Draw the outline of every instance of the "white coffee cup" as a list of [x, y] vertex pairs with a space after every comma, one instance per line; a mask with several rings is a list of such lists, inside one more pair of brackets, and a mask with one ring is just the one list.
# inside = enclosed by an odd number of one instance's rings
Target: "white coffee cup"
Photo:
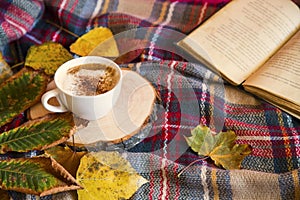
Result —
[[[102, 57], [96, 56], [86, 56], [84, 57], [76, 58], [68, 61], [59, 67], [55, 73], [54, 78], [55, 83], [57, 88], [49, 91], [44, 94], [41, 99], [43, 106], [48, 110], [54, 112], [62, 112], [71, 111], [78, 117], [89, 120], [96, 120], [104, 116], [112, 109], [116, 102], [119, 96], [121, 88], [122, 80], [122, 73], [120, 67], [114, 62], [108, 59]], [[75, 67], [80, 66], [86, 64], [99, 64], [109, 66], [118, 74], [118, 79], [116, 83], [113, 88], [106, 92], [96, 95], [89, 95], [91, 96], [74, 94], [66, 89], [66, 81], [68, 74], [68, 70]], [[48, 102], [51, 97], [56, 97], [60, 105], [58, 106], [50, 105]]]

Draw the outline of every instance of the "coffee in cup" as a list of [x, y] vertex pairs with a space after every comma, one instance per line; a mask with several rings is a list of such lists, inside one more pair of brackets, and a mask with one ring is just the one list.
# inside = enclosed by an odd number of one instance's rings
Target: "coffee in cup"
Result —
[[[122, 75], [121, 70], [117, 64], [110, 60], [99, 56], [87, 56], [73, 59], [65, 63], [58, 68], [54, 76], [54, 80], [57, 87], [56, 89], [46, 92], [42, 97], [42, 103], [47, 110], [54, 112], [62, 112], [71, 111], [78, 117], [89, 120], [95, 120], [100, 118], [107, 114], [113, 107], [118, 98], [121, 88]], [[53, 97], [56, 97], [60, 105], [60, 106], [49, 105], [48, 100]]]
[[105, 92], [109, 91], [118, 83], [120, 76], [118, 72], [113, 66], [96, 63], [90, 63], [88, 64], [84, 64], [71, 68], [67, 71], [67, 75], [65, 81], [64, 79], [63, 88], [64, 90], [74, 95], [79, 96], [93, 96], [105, 93]]

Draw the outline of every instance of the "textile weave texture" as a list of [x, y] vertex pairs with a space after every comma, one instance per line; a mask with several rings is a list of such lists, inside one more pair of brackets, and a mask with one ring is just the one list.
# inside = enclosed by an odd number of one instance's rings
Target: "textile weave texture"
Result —
[[[5, 59], [12, 67], [14, 72], [20, 69], [30, 46], [41, 44], [47, 41], [59, 42], [67, 48], [80, 36], [95, 27], [102, 26], [110, 28], [115, 35], [119, 35], [120, 52], [126, 54], [120, 61], [122, 67], [136, 71], [152, 83], [159, 97], [157, 103], [159, 110], [155, 113], [158, 120], [154, 121], [148, 136], [139, 143], [123, 152], [134, 168], [150, 182], [139, 189], [132, 199], [283, 199], [300, 199], [300, 121], [275, 107], [245, 92], [240, 88], [235, 87], [223, 82], [219, 74], [212, 72], [200, 63], [195, 62], [182, 52], [172, 45], [186, 35], [229, 2], [228, 0], [182, 0], [178, 1], [148, 0], [43, 0], [2, 0], [0, 6], [0, 47]], [[210, 161], [202, 160], [190, 167], [179, 177], [177, 176], [188, 164], [200, 158], [185, 145], [184, 136], [189, 136], [191, 130], [200, 123], [214, 128], [218, 130], [232, 130], [238, 135], [237, 143], [250, 144], [253, 149], [251, 154], [244, 159], [241, 170], [225, 170], [215, 167]], [[25, 115], [21, 114], [14, 121], [0, 129], [4, 131], [14, 127], [26, 121]], [[36, 198], [25, 194], [9, 192], [14, 199]], [[129, 40], [122, 41], [123, 35], [132, 29], [136, 35]], [[40, 198], [43, 199], [69, 199], [61, 194]], [[129, 45], [143, 44], [132, 51], [128, 51]]]

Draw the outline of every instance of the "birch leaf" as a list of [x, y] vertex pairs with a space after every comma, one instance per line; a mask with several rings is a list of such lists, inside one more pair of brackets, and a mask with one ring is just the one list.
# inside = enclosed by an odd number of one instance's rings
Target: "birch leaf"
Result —
[[5, 80], [11, 76], [12, 76], [13, 73], [9, 66], [4, 59], [1, 52], [0, 53], [0, 84], [5, 81]]
[[119, 54], [118, 48], [114, 38], [113, 34], [109, 28], [103, 27], [96, 27], [80, 37], [70, 46], [70, 51], [78, 55], [83, 56], [92, 55], [96, 56], [113, 57], [117, 57]]
[[214, 161], [217, 166], [222, 167], [226, 169], [239, 169], [244, 158], [251, 153], [251, 147], [247, 144], [235, 144], [236, 139], [236, 135], [233, 131], [221, 132], [217, 134], [213, 134], [208, 127], [205, 127], [200, 125], [191, 131], [192, 137], [186, 137], [186, 141], [193, 151], [197, 152], [201, 156], [208, 156]]
[[76, 175], [77, 170], [80, 163], [80, 159], [88, 152], [76, 152], [66, 146], [65, 147], [59, 146], [55, 146], [51, 148], [45, 150], [45, 153], [49, 154], [52, 157], [68, 171], [71, 175], [75, 177]]
[[24, 158], [4, 160], [0, 161], [0, 185], [2, 189], [7, 190], [13, 190], [19, 192], [36, 195], [43, 196], [65, 191], [81, 189], [82, 188], [70, 174], [60, 165], [56, 161], [50, 157], [36, 157], [32, 158]]
[[42, 118], [30, 121], [26, 123], [21, 126], [3, 133], [0, 136], [0, 153], [6, 153], [10, 151], [22, 152], [26, 152], [32, 150], [43, 150], [51, 147], [68, 140], [70, 136], [74, 134], [75, 130], [75, 127], [73, 119], [73, 115], [70, 113], [66, 113], [62, 114], [50, 114]]
[[113, 200], [124, 199], [128, 199], [144, 184], [148, 182], [148, 181], [136, 173], [136, 171], [131, 167], [130, 163], [123, 158], [116, 152], [98, 152], [94, 153], [89, 153], [82, 157], [81, 162], [79, 168], [77, 172], [77, 180], [84, 188], [83, 190], [79, 190], [78, 193], [79, 200], [87, 200], [108, 199]]
[[45, 42], [44, 44], [31, 46], [29, 50], [28, 51], [25, 61], [25, 65], [37, 70], [43, 70], [46, 74], [50, 75], [54, 74], [58, 67], [67, 61], [73, 58], [72, 56], [61, 44], [53, 42]]

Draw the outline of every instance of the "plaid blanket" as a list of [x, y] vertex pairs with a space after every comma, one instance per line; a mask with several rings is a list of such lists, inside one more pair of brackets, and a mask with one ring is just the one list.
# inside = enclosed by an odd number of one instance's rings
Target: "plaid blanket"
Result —
[[[224, 83], [218, 74], [212, 72], [200, 63], [196, 63], [172, 44], [179, 40], [226, 4], [229, 0], [182, 0], [178, 1], [148, 0], [98, 0], [43, 0], [2, 0], [0, 7], [0, 47], [5, 59], [15, 72], [20, 69], [28, 49], [31, 45], [40, 44], [46, 41], [54, 41], [62, 44], [67, 48], [77, 37], [98, 26], [109, 27], [115, 35], [119, 35], [119, 42], [127, 45], [123, 45], [120, 51], [126, 54], [119, 62], [125, 67], [138, 72], [152, 83], [160, 97], [156, 107], [155, 117], [147, 136], [134, 146], [126, 148], [123, 153], [137, 171], [150, 182], [139, 189], [132, 199], [285, 199], [300, 199], [300, 121], [269, 104], [245, 92], [240, 88], [234, 87]], [[200, 161], [188, 169], [179, 177], [177, 175], [185, 166], [200, 158], [186, 146], [183, 136], [190, 136], [190, 130], [200, 123], [219, 130], [234, 130], [238, 136], [237, 142], [249, 144], [253, 147], [252, 153], [244, 159], [241, 170], [225, 170], [217, 168], [208, 161]], [[2, 127], [1, 131], [14, 127], [26, 120], [24, 115], [20, 115], [12, 123]], [[26, 199], [28, 195], [11, 192], [11, 196], [15, 199]], [[41, 198], [44, 199], [69, 199], [60, 194]], [[121, 41], [131, 29], [135, 31], [134, 36]], [[126, 49], [130, 44], [143, 44], [131, 50]], [[299, 1], [294, 1], [300, 5]]]

